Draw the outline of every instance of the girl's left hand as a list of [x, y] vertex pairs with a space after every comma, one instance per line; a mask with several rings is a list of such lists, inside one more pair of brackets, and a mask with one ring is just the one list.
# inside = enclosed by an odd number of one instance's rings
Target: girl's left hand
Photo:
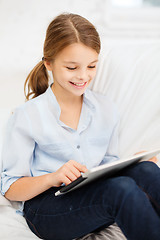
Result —
[[[154, 156], [154, 157], [146, 161], [150, 161], [156, 163], [158, 162], [158, 160], [156, 156]], [[134, 155], [139, 154], [147, 151], [140, 151], [142, 152], [134, 153], [136, 154]]]
[[158, 160], [156, 156], [154, 156], [154, 157], [148, 160], [149, 161], [156, 163], [158, 162]]

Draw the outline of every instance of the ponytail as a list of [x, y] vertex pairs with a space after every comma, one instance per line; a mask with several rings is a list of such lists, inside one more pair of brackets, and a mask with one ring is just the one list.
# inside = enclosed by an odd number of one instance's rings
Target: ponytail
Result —
[[[30, 96], [33, 95], [32, 98], [34, 98], [38, 96], [46, 91], [49, 85], [49, 80], [48, 73], [44, 64], [44, 61], [40, 61], [33, 69], [29, 74], [26, 79], [24, 86], [24, 91], [26, 99], [27, 100], [29, 100]], [[27, 87], [27, 82], [28, 84], [28, 90]]]

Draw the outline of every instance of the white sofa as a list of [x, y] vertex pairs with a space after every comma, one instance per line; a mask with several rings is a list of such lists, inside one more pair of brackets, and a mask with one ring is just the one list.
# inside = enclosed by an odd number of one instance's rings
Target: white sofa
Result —
[[[101, 56], [96, 77], [91, 87], [95, 91], [108, 95], [111, 99], [117, 103], [121, 119], [119, 136], [120, 140], [120, 157], [132, 155], [136, 152], [143, 150], [151, 150], [160, 146], [160, 103], [159, 99], [160, 93], [160, 43], [151, 43], [147, 42], [133, 43], [112, 44], [107, 44], [102, 51], [103, 56]], [[38, 239], [29, 229], [23, 217], [17, 214], [16, 210], [18, 203], [8, 201], [0, 194], [0, 224], [1, 228], [0, 235], [0, 239], [13, 240]], [[82, 239], [93, 240], [94, 239], [119, 240], [126, 239], [116, 225], [112, 225], [111, 227], [96, 234], [90, 234]], [[0, 152], [1, 149], [4, 133], [5, 124], [12, 110], [8, 108], [4, 108], [0, 110]], [[1, 160], [0, 162], [0, 171], [1, 169]]]

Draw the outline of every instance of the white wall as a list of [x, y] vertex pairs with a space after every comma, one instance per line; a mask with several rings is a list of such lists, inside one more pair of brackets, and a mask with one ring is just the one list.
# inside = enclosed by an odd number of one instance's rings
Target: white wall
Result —
[[71, 12], [80, 14], [89, 19], [97, 27], [99, 32], [102, 33], [103, 23], [103, 17], [105, 13], [104, 5], [107, 1], [95, 0], [45, 0], [1, 0], [0, 3], [0, 71], [0, 108], [13, 107], [23, 101], [23, 85], [27, 75], [31, 69], [43, 56], [43, 44], [45, 36], [45, 32], [48, 25], [55, 16], [63, 12]]

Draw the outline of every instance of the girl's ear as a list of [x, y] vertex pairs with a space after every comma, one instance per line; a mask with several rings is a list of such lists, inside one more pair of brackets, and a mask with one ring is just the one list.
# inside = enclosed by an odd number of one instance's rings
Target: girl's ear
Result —
[[45, 59], [44, 64], [45, 66], [48, 71], [52, 71], [51, 62], [50, 62], [46, 60]]

